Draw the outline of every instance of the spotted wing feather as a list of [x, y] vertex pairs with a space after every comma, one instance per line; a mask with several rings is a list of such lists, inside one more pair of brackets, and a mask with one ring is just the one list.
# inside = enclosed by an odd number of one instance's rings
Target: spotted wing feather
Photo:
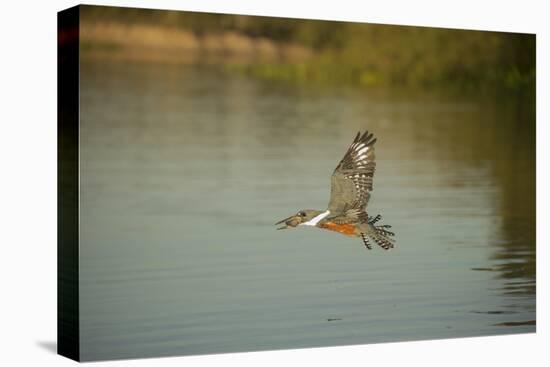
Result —
[[374, 144], [377, 140], [367, 130], [364, 134], [358, 133], [343, 158], [337, 166], [333, 173], [331, 180], [331, 196], [329, 204], [329, 210], [333, 213], [343, 213], [351, 209], [355, 209], [364, 212], [368, 203], [373, 186], [373, 178], [376, 164], [375, 159]]
[[359, 223], [364, 223], [368, 222], [368, 217], [367, 213], [360, 209], [355, 208], [351, 208], [342, 213], [327, 217], [327, 220], [337, 224]]

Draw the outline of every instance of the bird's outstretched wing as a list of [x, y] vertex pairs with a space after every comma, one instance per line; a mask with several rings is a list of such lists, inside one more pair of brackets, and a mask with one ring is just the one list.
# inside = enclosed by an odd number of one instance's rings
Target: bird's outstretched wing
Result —
[[355, 209], [361, 211], [365, 211], [373, 186], [373, 177], [375, 169], [375, 159], [374, 144], [376, 140], [367, 130], [364, 134], [358, 133], [348, 150], [334, 171], [331, 180], [331, 196], [328, 208], [333, 214], [346, 212], [351, 209]]

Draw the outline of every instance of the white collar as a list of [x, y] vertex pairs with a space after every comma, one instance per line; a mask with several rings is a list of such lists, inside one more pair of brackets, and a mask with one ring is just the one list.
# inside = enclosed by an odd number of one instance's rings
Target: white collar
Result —
[[317, 224], [317, 223], [326, 217], [331, 213], [329, 212], [331, 211], [327, 210], [326, 211], [316, 216], [307, 222], [302, 223], [299, 225], [316, 226]]

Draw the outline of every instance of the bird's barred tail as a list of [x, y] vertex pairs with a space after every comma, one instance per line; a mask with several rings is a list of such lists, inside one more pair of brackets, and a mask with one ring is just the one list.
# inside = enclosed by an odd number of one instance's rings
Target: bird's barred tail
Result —
[[368, 250], [372, 249], [372, 248], [369, 241], [369, 237], [367, 236], [363, 233], [361, 233], [361, 236], [364, 244]]
[[392, 227], [389, 225], [375, 225], [382, 217], [378, 215], [374, 217], [369, 217], [368, 223], [371, 229], [366, 233], [361, 233], [361, 236], [365, 245], [367, 249], [371, 249], [369, 239], [373, 240], [374, 242], [385, 250], [387, 250], [394, 247], [395, 243], [394, 233], [388, 229]]

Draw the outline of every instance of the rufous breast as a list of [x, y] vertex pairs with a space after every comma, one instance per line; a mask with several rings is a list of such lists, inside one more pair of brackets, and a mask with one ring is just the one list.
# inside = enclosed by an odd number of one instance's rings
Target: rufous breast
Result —
[[324, 222], [319, 225], [319, 227], [333, 231], [350, 236], [352, 236], [356, 235], [355, 230], [356, 228], [354, 224], [339, 224], [332, 222]]

